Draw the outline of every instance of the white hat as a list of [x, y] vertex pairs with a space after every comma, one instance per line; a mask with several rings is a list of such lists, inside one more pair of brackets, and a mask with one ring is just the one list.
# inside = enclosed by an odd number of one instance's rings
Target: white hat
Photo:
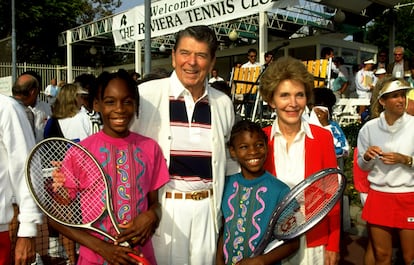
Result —
[[374, 60], [372, 59], [368, 59], [370, 60], [364, 61], [364, 64], [375, 64]]
[[386, 70], [383, 68], [379, 68], [375, 71], [375, 75], [386, 74]]
[[78, 87], [77, 92], [75, 93], [79, 94], [83, 94], [85, 95], [89, 94], [89, 92], [81, 87]]
[[379, 94], [378, 99], [382, 97], [384, 95], [395, 91], [402, 90], [408, 90], [412, 88], [407, 84], [399, 80], [395, 80], [393, 81], [388, 83], [380, 90]]

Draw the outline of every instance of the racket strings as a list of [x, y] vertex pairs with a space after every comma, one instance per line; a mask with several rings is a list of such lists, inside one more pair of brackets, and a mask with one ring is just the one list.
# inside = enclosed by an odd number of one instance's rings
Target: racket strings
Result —
[[[80, 224], [91, 223], [99, 219], [105, 209], [106, 192], [106, 184], [101, 175], [101, 171], [92, 158], [77, 146], [73, 146], [64, 141], [49, 141], [42, 145], [36, 150], [32, 154], [29, 161], [30, 173], [30, 183], [33, 187], [32, 192], [36, 198], [42, 209], [61, 221], [68, 224]], [[57, 176], [61, 176], [61, 188], [56, 188]]]
[[274, 234], [279, 238], [286, 239], [294, 237], [301, 231], [309, 227], [314, 225], [314, 223], [320, 221], [320, 217], [326, 215], [332, 208], [337, 198], [341, 192], [340, 191], [341, 183], [340, 185], [341, 178], [339, 178], [337, 173], [333, 173], [325, 176], [315, 181], [298, 193], [295, 196], [285, 207], [280, 214], [280, 215], [275, 226]]

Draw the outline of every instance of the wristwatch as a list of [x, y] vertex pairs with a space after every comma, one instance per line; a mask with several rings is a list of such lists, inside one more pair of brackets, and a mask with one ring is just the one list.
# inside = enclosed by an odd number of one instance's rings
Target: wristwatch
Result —
[[407, 165], [410, 167], [412, 167], [413, 161], [413, 157], [409, 156], [409, 158], [407, 162]]

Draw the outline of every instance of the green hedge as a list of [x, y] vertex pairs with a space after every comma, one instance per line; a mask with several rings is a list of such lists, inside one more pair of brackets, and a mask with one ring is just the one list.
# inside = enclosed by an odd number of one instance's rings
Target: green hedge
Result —
[[361, 205], [360, 201], [359, 192], [355, 189], [353, 179], [353, 160], [354, 148], [356, 147], [357, 143], [358, 132], [362, 126], [360, 122], [342, 126], [343, 131], [347, 138], [350, 148], [349, 156], [345, 160], [344, 173], [347, 178], [347, 186], [345, 191], [345, 195], [349, 196], [350, 205]]

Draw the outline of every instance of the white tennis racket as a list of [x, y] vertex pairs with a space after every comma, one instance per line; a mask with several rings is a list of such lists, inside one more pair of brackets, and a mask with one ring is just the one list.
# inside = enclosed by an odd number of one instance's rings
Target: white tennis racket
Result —
[[342, 197], [346, 184], [346, 178], [341, 170], [334, 168], [327, 168], [309, 176], [294, 187], [292, 189], [278, 205], [275, 209], [273, 213], [267, 229], [263, 238], [253, 252], [252, 257], [259, 255], [268, 253], [275, 248], [281, 245], [287, 240], [292, 239], [303, 234], [316, 225], [320, 221], [330, 212], [337, 202]]
[[[26, 179], [31, 193], [36, 203], [44, 213], [58, 223], [72, 227], [87, 229], [98, 233], [106, 237], [111, 241], [115, 241], [115, 235], [120, 234], [120, 229], [114, 215], [111, 193], [103, 169], [97, 160], [83, 147], [67, 139], [54, 137], [46, 139], [40, 142], [34, 147], [29, 155], [26, 166]], [[97, 227], [98, 222], [108, 216], [112, 225], [111, 231], [105, 231]], [[151, 265], [145, 258], [132, 254], [129, 255], [145, 265]], [[120, 245], [130, 247], [127, 241]]]

